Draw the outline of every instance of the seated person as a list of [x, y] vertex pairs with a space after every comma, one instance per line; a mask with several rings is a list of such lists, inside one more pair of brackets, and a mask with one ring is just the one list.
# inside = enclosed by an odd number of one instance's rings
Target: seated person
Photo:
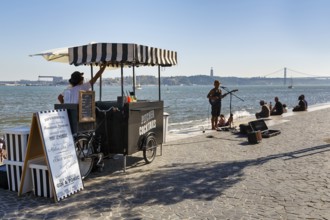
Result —
[[222, 114], [220, 114], [220, 118], [218, 123], [218, 127], [221, 127], [226, 126], [226, 120], [224, 115]]
[[305, 101], [305, 97], [303, 93], [301, 96], [303, 101], [305, 102], [306, 110], [308, 109], [308, 104], [306, 100]]
[[286, 104], [283, 104], [283, 113], [287, 113], [287, 108]]
[[296, 112], [297, 111], [306, 111], [307, 109], [307, 104], [304, 99], [304, 95], [300, 95], [298, 98], [299, 102], [297, 106], [294, 107], [292, 111]]
[[260, 100], [261, 111], [255, 114], [255, 115], [257, 119], [262, 118], [266, 118], [270, 116], [270, 112], [269, 108], [263, 100]]
[[278, 97], [275, 97], [274, 99], [275, 103], [274, 107], [271, 109], [270, 110], [270, 115], [282, 115], [283, 113], [283, 106], [281, 102], [280, 102]]
[[226, 122], [225, 126], [230, 126], [231, 127], [233, 123], [233, 114], [230, 114], [230, 117], [229, 117], [227, 122]]

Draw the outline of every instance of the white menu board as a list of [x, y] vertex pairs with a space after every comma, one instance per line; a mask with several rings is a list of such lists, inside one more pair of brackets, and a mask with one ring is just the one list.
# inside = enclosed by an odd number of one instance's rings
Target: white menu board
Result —
[[79, 165], [76, 153], [72, 134], [68, 117], [67, 110], [54, 110], [37, 113], [40, 128], [44, 145], [44, 151], [46, 155], [46, 159], [50, 172], [52, 178], [56, 196], [58, 201], [83, 189], [83, 185], [79, 168]]

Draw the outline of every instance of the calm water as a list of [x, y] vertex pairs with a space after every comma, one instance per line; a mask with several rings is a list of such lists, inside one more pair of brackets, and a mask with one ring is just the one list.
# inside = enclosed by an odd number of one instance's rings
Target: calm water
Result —
[[[0, 132], [5, 128], [21, 125], [30, 125], [33, 113], [40, 111], [53, 109], [54, 103], [57, 103], [57, 95], [66, 87], [40, 86], [0, 86]], [[244, 117], [253, 115], [260, 110], [259, 101], [261, 98], [268, 103], [274, 99], [274, 96], [278, 96], [281, 102], [287, 104], [289, 110], [298, 103], [297, 97], [301, 94], [305, 94], [306, 99], [310, 105], [321, 104], [330, 102], [330, 85], [320, 86], [297, 86], [293, 89], [289, 89], [285, 86], [268, 86], [228, 86], [229, 91], [238, 88], [238, 92], [233, 93], [231, 105], [235, 118], [240, 117]], [[173, 131], [196, 127], [209, 123], [210, 111], [210, 107], [206, 95], [213, 85], [205, 86], [193, 85], [195, 86], [163, 86], [161, 95], [165, 106], [165, 111], [170, 114], [169, 121], [169, 130]], [[144, 86], [141, 90], [136, 91], [138, 99], [158, 100], [158, 86]], [[120, 87], [107, 86], [103, 87], [102, 100], [106, 101], [111, 100], [116, 100], [116, 97], [122, 93]], [[229, 95], [222, 101], [222, 113], [229, 116], [230, 110], [230, 97]], [[99, 91], [96, 87], [96, 100], [99, 100]], [[131, 90], [131, 86], [124, 89]]]

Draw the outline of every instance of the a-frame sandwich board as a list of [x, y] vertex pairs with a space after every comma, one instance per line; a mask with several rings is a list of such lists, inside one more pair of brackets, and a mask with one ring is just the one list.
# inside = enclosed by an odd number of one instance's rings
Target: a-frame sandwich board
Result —
[[38, 112], [33, 115], [28, 142], [21, 180], [20, 189], [18, 194], [19, 196], [31, 190], [29, 186], [31, 185], [31, 172], [29, 172], [29, 163], [37, 158], [43, 158], [46, 162], [49, 173], [50, 180], [55, 202], [57, 202], [83, 189], [83, 183], [81, 177], [78, 160], [76, 155], [74, 143], [67, 112], [64, 108], [58, 110], [54, 110]]

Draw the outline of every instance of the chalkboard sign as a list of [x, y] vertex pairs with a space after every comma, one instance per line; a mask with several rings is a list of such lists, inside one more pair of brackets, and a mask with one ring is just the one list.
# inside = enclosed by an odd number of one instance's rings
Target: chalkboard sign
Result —
[[95, 92], [93, 91], [80, 91], [79, 98], [79, 122], [95, 122]]

